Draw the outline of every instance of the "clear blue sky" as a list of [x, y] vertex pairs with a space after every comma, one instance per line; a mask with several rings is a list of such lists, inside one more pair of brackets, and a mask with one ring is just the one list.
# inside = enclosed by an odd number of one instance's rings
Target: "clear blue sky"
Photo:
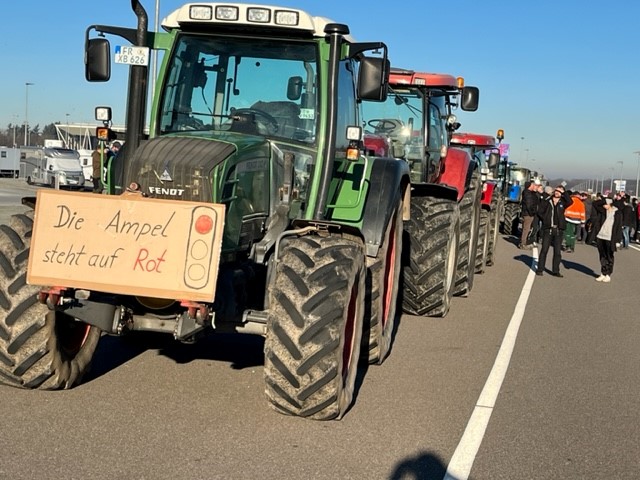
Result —
[[[543, 172], [548, 178], [618, 177], [621, 167], [624, 178], [636, 179], [640, 146], [639, 39], [640, 2], [633, 0], [607, 3], [572, 0], [505, 1], [491, 0], [461, 0], [454, 2], [411, 0], [405, 2], [313, 0], [272, 0], [265, 3], [294, 7], [350, 25], [352, 35], [359, 41], [385, 41], [393, 66], [464, 76], [468, 85], [480, 87], [480, 109], [475, 113], [458, 112], [463, 130], [491, 134], [501, 127], [511, 148], [511, 160]], [[40, 0], [3, 1], [3, 26], [0, 35], [0, 127], [25, 121], [27, 81], [35, 84], [28, 88], [29, 124], [94, 122], [93, 115], [95, 105], [112, 105], [115, 123], [124, 123], [127, 67], [113, 64], [111, 82], [95, 84], [84, 81], [83, 46], [85, 30], [91, 23], [134, 27], [135, 19], [128, 0], [91, 1], [81, 0], [48, 1]], [[160, 20], [185, 2], [178, 0], [159, 0]], [[156, 0], [142, 0], [153, 29]], [[120, 41], [113, 37], [112, 46]]]

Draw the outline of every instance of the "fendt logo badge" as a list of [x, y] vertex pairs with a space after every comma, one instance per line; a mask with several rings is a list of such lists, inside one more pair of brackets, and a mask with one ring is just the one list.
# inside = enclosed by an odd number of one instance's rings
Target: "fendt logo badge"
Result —
[[161, 181], [173, 181], [173, 180], [169, 172], [167, 167], [166, 166], [160, 178]]
[[182, 196], [185, 190], [184, 189], [157, 187], [150, 186], [149, 188], [149, 192], [153, 194], [165, 195], [174, 196]]

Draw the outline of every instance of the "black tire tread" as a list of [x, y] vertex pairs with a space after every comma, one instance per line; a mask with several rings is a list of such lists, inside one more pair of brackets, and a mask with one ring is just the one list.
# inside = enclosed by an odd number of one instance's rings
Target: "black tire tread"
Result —
[[520, 209], [520, 204], [513, 202], [508, 202], [505, 206], [504, 211], [504, 215], [503, 230], [504, 234], [509, 235], [517, 236], [518, 234], [519, 221]]
[[[279, 259], [270, 289], [270, 308], [265, 347], [265, 393], [270, 404], [277, 412], [319, 420], [342, 418], [352, 400], [360, 350], [364, 314], [365, 264], [364, 247], [361, 241], [336, 235], [326, 237], [312, 236], [287, 239], [280, 246]], [[344, 330], [352, 288], [358, 288], [357, 308], [355, 319], [352, 355], [346, 378], [342, 374]]]
[[74, 321], [67, 317], [57, 320], [57, 313], [49, 310], [46, 306], [37, 302], [37, 295], [41, 287], [26, 284], [26, 271], [33, 221], [32, 212], [12, 216], [10, 225], [0, 225], [0, 328], [0, 383], [21, 388], [51, 389], [68, 388], [78, 382], [88, 367], [100, 335], [100, 330], [92, 326], [82, 347], [74, 358], [69, 358], [61, 350], [56, 332], [56, 321]]
[[496, 188], [492, 197], [491, 206], [490, 231], [490, 235], [486, 262], [487, 266], [493, 266], [495, 259], [495, 253], [500, 231], [500, 224], [504, 209], [504, 201], [498, 189]]
[[447, 279], [449, 252], [452, 241], [457, 252], [459, 233], [459, 210], [456, 201], [432, 197], [413, 197], [411, 207], [411, 219], [405, 223], [406, 242], [403, 248], [405, 261], [403, 272], [403, 284], [402, 307], [405, 313], [423, 316], [445, 316], [449, 311], [453, 287], [453, 278]]
[[488, 253], [489, 248], [491, 227], [490, 223], [491, 217], [491, 212], [483, 207], [480, 214], [480, 217], [478, 233], [478, 241], [475, 262], [475, 274], [483, 274], [487, 265]]
[[454, 288], [454, 295], [459, 296], [468, 294], [472, 290], [475, 271], [475, 258], [477, 250], [478, 240], [478, 228], [481, 206], [481, 193], [479, 176], [476, 171], [473, 176], [468, 189], [465, 193], [460, 203], [460, 234], [458, 252], [458, 260]]

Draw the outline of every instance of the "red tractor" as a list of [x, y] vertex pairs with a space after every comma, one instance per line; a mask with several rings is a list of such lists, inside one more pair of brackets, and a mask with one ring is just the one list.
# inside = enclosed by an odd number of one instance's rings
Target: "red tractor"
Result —
[[405, 225], [404, 263], [402, 304], [404, 312], [416, 315], [445, 316], [449, 310], [452, 295], [467, 295], [473, 284], [481, 206], [481, 189], [479, 165], [466, 150], [450, 147], [451, 133], [460, 126], [452, 110], [459, 107], [465, 111], [476, 111], [478, 104], [479, 90], [475, 87], [465, 87], [463, 79], [444, 74], [420, 73], [410, 70], [391, 68], [388, 96], [386, 102], [363, 102], [363, 120], [369, 128], [365, 133], [365, 148], [376, 155], [384, 155], [387, 148], [389, 155], [407, 163], [410, 169], [411, 186], [410, 219]]
[[457, 132], [452, 135], [451, 144], [468, 151], [480, 166], [482, 186], [481, 211], [480, 216], [478, 245], [475, 262], [476, 273], [483, 273], [486, 266], [491, 266], [494, 261], [494, 254], [504, 208], [504, 200], [498, 176], [498, 169], [500, 160], [499, 145], [504, 137], [504, 130], [498, 130], [496, 137], [489, 135]]

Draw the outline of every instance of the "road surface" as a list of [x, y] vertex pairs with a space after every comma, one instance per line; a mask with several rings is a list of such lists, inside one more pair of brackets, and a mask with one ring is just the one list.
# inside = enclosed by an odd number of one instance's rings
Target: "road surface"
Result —
[[[496, 264], [478, 277], [468, 298], [455, 298], [449, 315], [444, 318], [401, 317], [390, 356], [383, 365], [361, 367], [353, 406], [342, 421], [316, 422], [279, 415], [266, 405], [263, 383], [263, 339], [251, 336], [215, 335], [195, 345], [181, 345], [164, 336], [102, 337], [92, 370], [83, 384], [73, 390], [56, 392], [25, 391], [0, 386], [0, 479], [153, 479], [358, 479], [532, 479], [637, 478], [640, 467], [640, 334], [637, 296], [640, 248], [618, 251], [611, 284], [597, 284], [598, 257], [594, 246], [578, 245], [575, 253], [564, 255], [562, 279], [530, 274], [534, 251], [519, 251], [509, 237], [500, 238]], [[0, 184], [1, 199], [7, 190]], [[2, 202], [3, 216], [9, 207]]]

